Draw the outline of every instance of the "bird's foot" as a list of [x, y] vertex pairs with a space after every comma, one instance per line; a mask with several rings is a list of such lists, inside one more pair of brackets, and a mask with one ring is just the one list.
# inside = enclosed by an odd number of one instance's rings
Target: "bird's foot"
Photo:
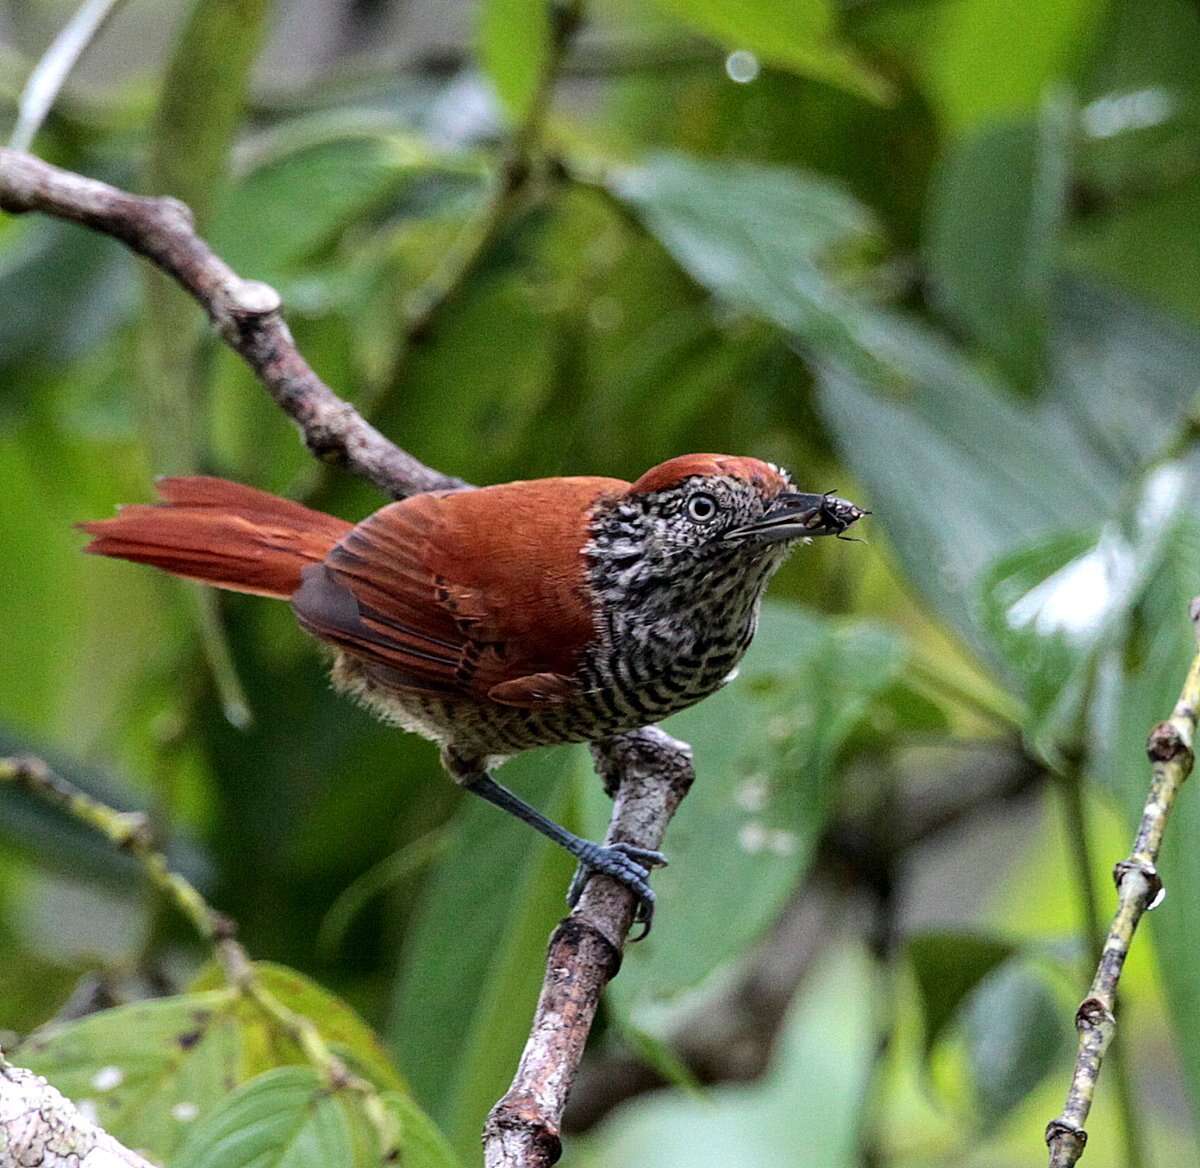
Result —
[[666, 866], [668, 861], [661, 852], [621, 842], [610, 845], [586, 844], [579, 854], [579, 863], [567, 893], [567, 902], [573, 908], [577, 903], [590, 877], [595, 874], [607, 875], [631, 890], [637, 899], [634, 922], [643, 925], [642, 931], [630, 940], [640, 940], [650, 932], [655, 903], [655, 895], [648, 883], [651, 868]]

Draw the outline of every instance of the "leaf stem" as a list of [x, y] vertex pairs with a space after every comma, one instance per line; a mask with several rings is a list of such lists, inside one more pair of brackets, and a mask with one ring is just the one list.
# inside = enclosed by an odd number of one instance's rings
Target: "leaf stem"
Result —
[[398, 1127], [373, 1084], [352, 1072], [330, 1048], [313, 1020], [290, 1009], [265, 987], [243, 946], [237, 940], [234, 920], [212, 908], [192, 883], [171, 869], [164, 854], [155, 847], [145, 814], [120, 812], [89, 795], [52, 771], [42, 759], [30, 756], [0, 758], [0, 782], [12, 782], [98, 832], [137, 861], [148, 879], [188, 920], [200, 936], [211, 945], [228, 984], [251, 1001], [278, 1030], [294, 1042], [332, 1090], [351, 1090], [360, 1096], [365, 1113], [379, 1141], [382, 1162], [392, 1162], [400, 1152]]
[[18, 118], [9, 142], [10, 149], [23, 151], [29, 149], [58, 97], [65, 82], [83, 54], [126, 0], [85, 0], [55, 37], [30, 73], [19, 99]]

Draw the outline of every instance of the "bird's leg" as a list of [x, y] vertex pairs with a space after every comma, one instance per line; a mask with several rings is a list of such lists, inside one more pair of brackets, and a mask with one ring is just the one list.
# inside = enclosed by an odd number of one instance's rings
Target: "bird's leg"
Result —
[[635, 921], [644, 925], [641, 938], [649, 932], [656, 898], [648, 883], [649, 868], [667, 865], [667, 860], [660, 852], [620, 842], [609, 845], [598, 844], [581, 838], [547, 817], [485, 773], [460, 781], [465, 788], [518, 818], [565, 849], [579, 860], [579, 867], [568, 891], [568, 903], [573, 907], [578, 900], [589, 877], [597, 873], [609, 876], [630, 889], [638, 899]]

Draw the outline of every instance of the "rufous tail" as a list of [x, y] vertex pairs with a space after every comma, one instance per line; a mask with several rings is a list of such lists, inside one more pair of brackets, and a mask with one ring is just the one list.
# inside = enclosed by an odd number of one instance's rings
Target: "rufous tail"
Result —
[[219, 478], [198, 476], [160, 479], [157, 484], [162, 504], [124, 506], [114, 518], [83, 523], [77, 526], [94, 537], [84, 551], [152, 565], [175, 575], [230, 590], [286, 599], [300, 586], [302, 569], [325, 558], [329, 551], [353, 527], [350, 523], [265, 492]]

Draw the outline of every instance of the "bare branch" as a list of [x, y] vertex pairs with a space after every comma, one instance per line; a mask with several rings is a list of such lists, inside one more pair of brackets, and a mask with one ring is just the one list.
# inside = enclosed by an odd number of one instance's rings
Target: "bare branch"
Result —
[[[1151, 730], [1146, 749], [1152, 764], [1152, 782], [1131, 854], [1115, 866], [1114, 877], [1118, 892], [1118, 905], [1088, 995], [1077, 1009], [1078, 1053], [1063, 1112], [1049, 1123], [1046, 1132], [1050, 1168], [1071, 1168], [1081, 1157], [1088, 1137], [1085, 1128], [1102, 1062], [1116, 1030], [1115, 1002], [1123, 965], [1142, 915], [1161, 900], [1163, 888], [1156, 864], [1168, 817], [1181, 788], [1194, 766], [1193, 746], [1200, 707], [1200, 652], [1196, 653], [1171, 717]], [[1200, 640], [1200, 596], [1192, 601], [1189, 616]]]
[[32, 1071], [10, 1065], [0, 1053], [0, 1160], [7, 1165], [36, 1165], [40, 1168], [155, 1168], [150, 1162], [121, 1144], [81, 1114], [74, 1104]]
[[309, 450], [319, 459], [340, 465], [367, 479], [393, 498], [436, 489], [459, 489], [466, 485], [460, 480], [431, 469], [389, 441], [320, 379], [297, 349], [281, 313], [281, 298], [271, 286], [240, 277], [196, 234], [189, 209], [175, 199], [139, 197], [12, 150], [0, 149], [0, 209], [19, 214], [34, 211], [75, 222], [119, 239], [174, 279], [201, 304], [224, 341], [246, 361], [273, 399], [300, 428]]
[[[592, 877], [575, 909], [550, 938], [544, 982], [529, 1036], [511, 1087], [491, 1111], [483, 1131], [486, 1168], [545, 1168], [559, 1159], [561, 1120], [604, 986], [617, 972], [635, 908], [633, 893], [608, 877]], [[616, 794], [606, 843], [623, 841], [655, 849], [694, 778], [690, 748], [656, 728], [645, 728], [592, 746], [598, 768]]]

